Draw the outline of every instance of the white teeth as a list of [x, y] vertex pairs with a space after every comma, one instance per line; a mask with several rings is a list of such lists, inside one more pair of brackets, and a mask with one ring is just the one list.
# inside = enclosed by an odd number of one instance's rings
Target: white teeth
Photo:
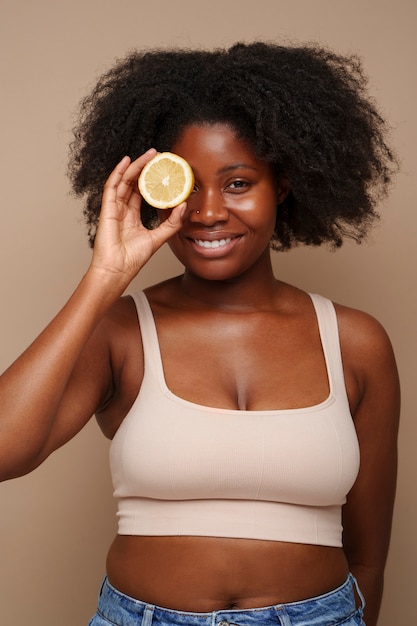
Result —
[[232, 238], [227, 238], [223, 239], [210, 241], [206, 240], [197, 240], [199, 239], [193, 240], [200, 246], [208, 249], [211, 248], [218, 248], [224, 246], [230, 242]]

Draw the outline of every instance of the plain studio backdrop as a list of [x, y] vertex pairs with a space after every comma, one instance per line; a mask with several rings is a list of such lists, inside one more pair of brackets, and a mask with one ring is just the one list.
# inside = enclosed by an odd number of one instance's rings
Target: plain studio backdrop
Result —
[[[90, 254], [81, 217], [81, 203], [70, 195], [66, 172], [68, 146], [77, 105], [102, 71], [133, 47], [209, 47], [259, 39], [281, 42], [319, 42], [341, 53], [357, 53], [363, 60], [370, 82], [370, 91], [393, 126], [392, 140], [403, 164], [389, 199], [380, 205], [382, 219], [366, 244], [347, 244], [335, 254], [326, 249], [300, 248], [274, 257], [276, 275], [301, 287], [371, 313], [385, 325], [394, 345], [403, 386], [403, 408], [400, 439], [399, 484], [380, 626], [411, 625], [417, 623], [415, 596], [417, 573], [417, 515], [415, 442], [417, 437], [414, 393], [416, 385], [416, 258], [415, 165], [416, 125], [415, 112], [416, 6], [414, 0], [312, 0], [285, 2], [278, 0], [212, 0], [206, 3], [187, 0], [161, 0], [157, 2], [134, 0], [2, 0], [0, 10], [1, 84], [1, 229], [0, 233], [1, 335], [0, 369], [4, 370], [54, 315], [72, 291], [88, 265]], [[106, 551], [116, 531], [113, 499], [107, 459], [108, 444], [93, 421], [72, 442], [57, 452], [31, 475], [0, 485], [0, 624], [18, 626], [85, 626], [95, 610], [97, 591], [104, 572]], [[138, 289], [182, 271], [167, 249], [160, 250], [132, 286]]]

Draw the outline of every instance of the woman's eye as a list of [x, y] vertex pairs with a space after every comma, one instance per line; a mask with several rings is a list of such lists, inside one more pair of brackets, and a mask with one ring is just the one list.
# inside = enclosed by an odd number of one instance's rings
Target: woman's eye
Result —
[[238, 180], [234, 181], [228, 185], [228, 188], [234, 190], [241, 190], [245, 189], [250, 186], [250, 185], [251, 184], [246, 181], [241, 180]]

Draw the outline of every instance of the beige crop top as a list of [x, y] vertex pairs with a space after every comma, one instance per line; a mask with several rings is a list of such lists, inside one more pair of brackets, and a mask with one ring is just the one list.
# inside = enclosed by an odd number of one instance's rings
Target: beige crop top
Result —
[[183, 535], [259, 539], [336, 546], [341, 546], [341, 507], [357, 476], [359, 465], [359, 448], [345, 388], [336, 316], [332, 302], [320, 296], [311, 296], [316, 311], [329, 380], [330, 393], [327, 399], [318, 405], [302, 409], [250, 411], [213, 408], [199, 405], [176, 396], [167, 388], [153, 316], [145, 294], [134, 295], [142, 334], [144, 354], [144, 377], [140, 392], [111, 443], [110, 462], [115, 496], [118, 500], [119, 535]]

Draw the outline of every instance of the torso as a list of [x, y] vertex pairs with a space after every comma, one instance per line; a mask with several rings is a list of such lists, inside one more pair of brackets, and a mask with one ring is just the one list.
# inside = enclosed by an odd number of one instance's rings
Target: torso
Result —
[[[279, 295], [272, 305], [246, 310], [196, 308], [179, 298], [175, 299], [177, 281], [173, 280], [147, 291], [157, 325], [166, 381], [170, 390], [178, 396], [202, 405], [232, 409], [263, 410], [308, 407], [322, 402], [329, 395], [329, 384], [313, 306], [307, 294], [286, 285], [279, 284]], [[340, 585], [346, 578], [348, 566], [342, 549], [284, 542], [206, 537], [151, 537], [118, 535], [109, 551], [107, 569], [110, 582], [122, 592], [145, 601], [179, 610], [207, 611], [230, 607], [247, 608], [304, 599], [326, 592]], [[118, 374], [117, 388], [124, 391], [97, 417], [106, 436], [112, 437], [138, 394], [143, 373], [143, 355], [135, 309], [129, 300], [122, 306], [127, 323], [122, 337], [114, 338], [113, 367]], [[359, 386], [347, 362], [345, 366], [345, 379], [352, 410], [359, 399]], [[274, 362], [274, 378], [263, 375], [271, 367]], [[181, 369], [177, 364], [181, 353]], [[180, 341], [186, 335], [187, 342]]]

